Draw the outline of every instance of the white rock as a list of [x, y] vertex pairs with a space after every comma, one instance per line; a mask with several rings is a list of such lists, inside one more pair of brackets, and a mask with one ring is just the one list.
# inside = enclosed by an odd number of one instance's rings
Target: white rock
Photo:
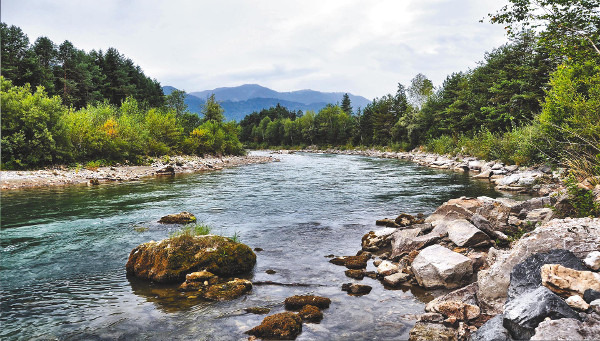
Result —
[[401, 283], [407, 281], [409, 278], [411, 276], [405, 273], [398, 272], [384, 277], [383, 281], [387, 284], [391, 286], [396, 286]]
[[432, 245], [422, 250], [412, 263], [412, 270], [419, 284], [424, 287], [430, 288], [439, 287], [454, 288], [458, 287], [469, 280], [473, 274], [472, 262], [469, 258], [439, 245]]
[[573, 295], [566, 299], [565, 302], [572, 308], [577, 309], [582, 311], [586, 311], [590, 306], [589, 304], [585, 302], [581, 296], [577, 295]]
[[595, 271], [596, 271], [600, 270], [600, 251], [593, 251], [588, 254], [584, 260], [584, 263], [591, 269]]
[[390, 261], [384, 260], [377, 267], [377, 272], [383, 276], [387, 276], [395, 273], [399, 271], [399, 269], [398, 265], [394, 264]]
[[597, 313], [600, 314], [600, 299], [597, 299], [593, 301], [588, 305]]
[[468, 221], [464, 219], [459, 219], [449, 223], [447, 228], [448, 230], [448, 236], [451, 241], [458, 246], [470, 246], [475, 245], [484, 241], [489, 240], [488, 236]]

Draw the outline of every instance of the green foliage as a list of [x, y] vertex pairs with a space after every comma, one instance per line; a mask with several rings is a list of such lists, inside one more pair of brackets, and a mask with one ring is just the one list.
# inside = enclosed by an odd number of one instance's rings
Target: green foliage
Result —
[[600, 217], [600, 202], [595, 202], [593, 192], [584, 188], [579, 187], [577, 179], [572, 172], [565, 180], [569, 202], [573, 207], [573, 212], [569, 212], [569, 216], [574, 217]]
[[169, 234], [169, 238], [191, 237], [196, 236], [209, 235], [211, 232], [211, 227], [205, 224], [194, 223], [188, 224], [184, 226], [179, 230]]

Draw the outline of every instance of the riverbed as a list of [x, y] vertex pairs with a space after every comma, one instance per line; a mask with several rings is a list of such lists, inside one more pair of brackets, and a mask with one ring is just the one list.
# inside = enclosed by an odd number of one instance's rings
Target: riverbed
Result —
[[[356, 282], [344, 275], [345, 268], [328, 263], [327, 255], [353, 255], [360, 249], [360, 239], [367, 231], [376, 229], [375, 220], [386, 217], [392, 218], [401, 213], [428, 214], [445, 201], [462, 196], [502, 196], [488, 182], [470, 179], [468, 174], [426, 168], [406, 161], [357, 156], [297, 153], [277, 156], [282, 162], [250, 165], [218, 171], [87, 187], [59, 187], [1, 192], [1, 294], [0, 339], [5, 340], [58, 339], [152, 339], [242, 340], [248, 338], [243, 332], [260, 323], [264, 316], [244, 313], [243, 308], [258, 306], [271, 307], [271, 313], [284, 311], [283, 300], [290, 295], [311, 293], [332, 298], [332, 303], [321, 324], [305, 324], [298, 340], [339, 340], [406, 339], [414, 322], [409, 315], [421, 312], [430, 295], [410, 288], [388, 290], [375, 280], [366, 278], [359, 282], [374, 286], [369, 296], [351, 297], [340, 289], [343, 283]], [[237, 235], [242, 243], [265, 250], [257, 253], [257, 264], [249, 280], [306, 284], [301, 287], [263, 285], [254, 287], [248, 296], [229, 302], [203, 302], [195, 299], [173, 300], [169, 294], [172, 288], [127, 278], [124, 267], [130, 251], [140, 243], [165, 238], [177, 228], [156, 223], [160, 216], [181, 211], [190, 211], [219, 234], [229, 236]]]

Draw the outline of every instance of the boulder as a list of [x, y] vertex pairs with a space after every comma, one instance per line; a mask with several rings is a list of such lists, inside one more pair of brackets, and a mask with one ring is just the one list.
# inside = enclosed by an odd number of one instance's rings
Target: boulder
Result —
[[365, 277], [365, 270], [357, 269], [350, 269], [345, 271], [345, 275], [348, 277], [361, 280], [362, 279]]
[[458, 219], [468, 219], [475, 213], [455, 202], [452, 203], [448, 202], [439, 207], [428, 217], [425, 220], [426, 223], [431, 223], [435, 226], [438, 222], [443, 221], [450, 221]]
[[480, 314], [480, 310], [478, 306], [469, 304], [459, 301], [442, 301], [432, 306], [432, 312], [440, 313], [446, 317], [464, 321], [473, 319], [477, 318]]
[[448, 237], [452, 242], [458, 246], [463, 247], [468, 247], [480, 244], [487, 241], [489, 242], [490, 240], [487, 234], [478, 229], [468, 221], [464, 219], [459, 219], [452, 222], [448, 224]]
[[371, 286], [359, 284], [351, 283], [347, 283], [342, 285], [342, 291], [345, 291], [350, 295], [360, 296], [368, 294], [371, 292], [372, 288]]
[[489, 221], [493, 230], [505, 233], [513, 228], [509, 227], [508, 221], [514, 206], [519, 203], [511, 199], [503, 198], [494, 199], [487, 197], [478, 197], [481, 203], [481, 207], [479, 207], [476, 213], [480, 215]]
[[540, 209], [535, 209], [527, 213], [527, 214], [524, 220], [527, 222], [536, 223], [541, 222], [545, 222], [549, 221], [554, 218], [555, 214], [553, 210], [550, 208], [538, 208]]
[[579, 318], [578, 314], [574, 311], [558, 296], [545, 287], [538, 287], [537, 289], [525, 292], [506, 304], [505, 307], [503, 325], [510, 333], [513, 338], [521, 340], [521, 339], [528, 340], [534, 335], [536, 326], [548, 316], [552, 319], [569, 318]]
[[341, 265], [345, 266], [350, 269], [363, 269], [367, 267], [367, 261], [371, 258], [370, 254], [362, 254], [357, 256], [353, 256], [337, 257], [330, 260], [329, 262], [337, 265]]
[[477, 283], [471, 283], [471, 284], [462, 288], [453, 291], [449, 293], [436, 298], [429, 302], [426, 306], [425, 310], [429, 312], [434, 312], [438, 311], [438, 306], [442, 303], [448, 301], [458, 301], [467, 304], [473, 305], [477, 305], [476, 293], [477, 291]]
[[483, 312], [489, 314], [496, 314], [501, 313], [507, 297], [507, 293], [510, 282], [510, 274], [514, 266], [520, 263], [533, 254], [547, 252], [554, 249], [565, 249], [574, 253], [579, 258], [583, 260], [591, 250], [596, 250], [600, 242], [600, 219], [582, 218], [575, 219], [555, 219], [538, 227], [515, 243], [509, 252], [500, 252], [490, 249], [489, 258], [490, 269], [482, 270], [478, 273], [478, 295], [479, 305]]
[[593, 251], [588, 254], [584, 260], [584, 264], [594, 271], [596, 271], [600, 270], [600, 251]]
[[412, 270], [420, 286], [431, 288], [439, 287], [454, 288], [458, 287], [471, 279], [473, 273], [472, 262], [469, 258], [455, 252], [451, 251], [444, 247], [439, 245], [432, 245], [422, 250], [412, 263]]
[[164, 167], [163, 168], [156, 171], [156, 175], [175, 175], [175, 171], [174, 167], [169, 165]]
[[392, 274], [396, 273], [400, 270], [399, 269], [398, 265], [386, 260], [380, 263], [377, 267], [377, 273], [381, 275], [382, 276], [388, 276]]
[[236, 278], [234, 280], [219, 284], [211, 285], [202, 295], [203, 297], [211, 300], [222, 301], [231, 300], [236, 298], [244, 294], [252, 289], [252, 284], [250, 281]]
[[583, 296], [585, 291], [589, 289], [600, 291], [600, 274], [589, 271], [579, 271], [556, 264], [547, 264], [541, 267], [541, 278], [542, 284], [554, 292], [564, 297], [575, 295]]
[[404, 273], [399, 272], [394, 274], [386, 276], [383, 278], [383, 282], [388, 285], [392, 287], [394, 287], [400, 285], [400, 284], [405, 282], [410, 279], [410, 275], [405, 273]]
[[371, 231], [363, 236], [361, 242], [362, 246], [362, 250], [369, 251], [378, 251], [382, 249], [391, 245], [391, 240], [390, 236], [398, 230], [395, 228], [386, 228], [381, 230], [375, 231]]
[[571, 296], [564, 301], [571, 307], [571, 308], [582, 311], [586, 311], [590, 306], [581, 296], [576, 295], [572, 296]]
[[182, 282], [189, 273], [205, 270], [217, 275], [226, 277], [249, 272], [253, 269], [256, 262], [256, 256], [251, 248], [243, 244], [235, 242], [228, 238], [213, 235], [199, 236], [182, 235], [157, 242], [150, 242], [139, 245], [131, 251], [126, 266], [127, 274], [141, 278], [163, 283], [176, 282]]
[[511, 272], [510, 277], [510, 283], [507, 294], [509, 301], [520, 295], [526, 291], [535, 289], [543, 284], [543, 268], [548, 264], [552, 264], [559, 263], [575, 269], [583, 269], [585, 268], [580, 259], [576, 257], [573, 253], [567, 250], [557, 249], [544, 253], [540, 253], [532, 255], [527, 258], [522, 262], [516, 265]]
[[265, 339], [273, 339], [294, 340], [302, 331], [302, 321], [301, 317], [294, 313], [290, 312], [284, 312], [265, 317], [265, 318], [259, 326], [252, 328], [245, 333], [251, 335]]
[[376, 220], [376, 225], [379, 226], [386, 226], [395, 227], [396, 225], [394, 219], [385, 218], [383, 219]]
[[418, 228], [402, 230], [392, 233], [392, 251], [391, 258], [395, 259], [409, 253], [414, 250], [418, 250], [426, 246], [431, 244], [440, 239], [440, 235], [433, 232], [425, 235], [419, 236], [417, 235], [423, 231]]
[[590, 302], [589, 304], [591, 309], [594, 311], [598, 314], [600, 314], [600, 299], [596, 299], [596, 300]]
[[587, 303], [590, 303], [595, 300], [600, 299], [600, 291], [596, 291], [591, 289], [587, 289], [584, 293], [583, 298]]
[[457, 341], [458, 339], [457, 331], [455, 329], [446, 327], [440, 324], [432, 323], [417, 322], [414, 326], [409, 333], [409, 341], [427, 341], [431, 340], [442, 341]]
[[320, 309], [312, 305], [305, 305], [305, 306], [301, 308], [298, 314], [302, 319], [303, 321], [315, 323], [319, 323], [323, 318], [323, 314]]
[[394, 220], [395, 224], [396, 224], [401, 227], [409, 226], [415, 224], [422, 224], [424, 221], [422, 214], [416, 217], [409, 214], [402, 213]]
[[508, 331], [504, 328], [503, 323], [504, 316], [500, 314], [494, 317], [481, 326], [475, 333], [471, 334], [469, 340], [472, 341], [513, 341], [513, 339]]
[[192, 214], [188, 212], [183, 212], [176, 214], [172, 214], [164, 216], [158, 221], [159, 223], [168, 224], [187, 224], [192, 223], [196, 221], [196, 217]]
[[555, 204], [556, 202], [556, 198], [549, 196], [545, 196], [543, 197], [538, 197], [534, 198], [524, 201], [518, 203], [512, 207], [512, 212], [520, 218], [518, 219], [524, 220], [529, 212], [540, 209], [547, 208]]
[[576, 319], [570, 318], [565, 318], [554, 320], [550, 320], [542, 321], [535, 330], [535, 333], [530, 340], [597, 340], [600, 334], [600, 317], [597, 315], [590, 315], [587, 321], [581, 322]]
[[284, 302], [286, 309], [293, 310], [301, 309], [304, 305], [312, 305], [318, 308], [323, 309], [330, 307], [331, 301], [329, 298], [317, 296], [309, 295], [297, 295], [290, 297], [286, 298]]
[[470, 221], [474, 226], [483, 232], [487, 234], [490, 238], [502, 240], [507, 241], [508, 237], [503, 233], [495, 230], [489, 221], [480, 214], [475, 214], [471, 217]]

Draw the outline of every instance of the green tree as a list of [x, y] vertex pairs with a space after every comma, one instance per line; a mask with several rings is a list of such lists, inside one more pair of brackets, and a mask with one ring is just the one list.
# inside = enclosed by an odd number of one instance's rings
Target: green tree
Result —
[[420, 108], [424, 104], [428, 97], [432, 95], [434, 89], [433, 84], [424, 74], [419, 73], [411, 80], [411, 84], [408, 89], [408, 93], [411, 104], [417, 108]]
[[224, 110], [216, 100], [214, 94], [211, 94], [207, 99], [201, 111], [204, 116], [204, 121], [211, 121], [220, 123], [224, 121], [225, 117], [224, 116]]
[[353, 114], [352, 110], [351, 101], [348, 94], [346, 93], [345, 93], [342, 100], [341, 107], [342, 111], [343, 111], [348, 114], [351, 115]]

